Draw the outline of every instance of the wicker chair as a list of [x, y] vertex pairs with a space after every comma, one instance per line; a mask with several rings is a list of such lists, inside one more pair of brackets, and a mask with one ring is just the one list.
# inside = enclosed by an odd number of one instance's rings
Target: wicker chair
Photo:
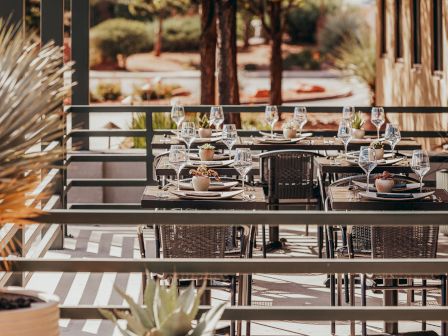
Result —
[[[313, 152], [298, 150], [278, 150], [264, 153], [260, 155], [260, 179], [267, 196], [268, 208], [277, 209], [283, 204], [294, 205], [294, 207], [303, 206], [307, 209], [310, 207], [315, 208], [319, 206], [319, 201], [316, 195], [316, 186], [314, 176], [315, 172], [314, 165], [314, 157], [322, 155]], [[263, 224], [263, 255], [266, 259], [266, 238], [265, 227]], [[308, 225], [305, 232], [308, 234]]]

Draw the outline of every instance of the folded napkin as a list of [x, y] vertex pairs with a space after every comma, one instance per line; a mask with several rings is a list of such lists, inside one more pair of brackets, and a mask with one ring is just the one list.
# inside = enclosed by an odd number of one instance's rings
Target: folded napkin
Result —
[[188, 196], [192, 196], [209, 197], [217, 197], [221, 196], [221, 194], [220, 192], [216, 192], [204, 191], [203, 192], [199, 191], [196, 191], [192, 192], [185, 192], [185, 195]]
[[376, 193], [377, 197], [386, 198], [414, 198], [414, 195], [411, 193], [382, 193], [378, 192]]
[[407, 184], [405, 183], [396, 183], [393, 188], [394, 189], [402, 188], [406, 188], [407, 186]]

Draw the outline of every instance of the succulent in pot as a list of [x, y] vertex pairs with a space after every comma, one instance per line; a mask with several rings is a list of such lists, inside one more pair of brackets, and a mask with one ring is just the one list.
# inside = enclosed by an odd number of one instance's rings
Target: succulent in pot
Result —
[[370, 147], [374, 149], [375, 151], [375, 159], [378, 160], [382, 160], [384, 157], [384, 145], [382, 141], [376, 141], [371, 143]]
[[361, 127], [363, 126], [365, 121], [364, 120], [360, 111], [357, 111], [359, 112], [355, 113], [351, 121], [352, 132], [353, 138], [358, 139], [362, 139], [365, 135], [365, 130]]
[[214, 153], [215, 147], [212, 145], [207, 143], [199, 147], [199, 156], [201, 161], [212, 161], [214, 157]]
[[375, 178], [375, 187], [378, 192], [382, 192], [386, 193], [391, 192], [395, 184], [395, 182], [392, 174], [386, 171], [385, 170], [382, 174], [378, 174]]
[[189, 173], [193, 176], [192, 180], [192, 184], [195, 191], [207, 191], [210, 185], [210, 177], [214, 177], [217, 181], [221, 181], [218, 173], [214, 170], [208, 169], [206, 165], [201, 165], [196, 169], [192, 169]]
[[199, 127], [198, 134], [200, 138], [211, 138], [212, 134], [212, 130], [210, 126], [210, 122], [206, 114], [205, 113], [199, 121]]
[[288, 122], [283, 125], [283, 136], [287, 139], [291, 139], [296, 137], [297, 133], [297, 125], [293, 122]]

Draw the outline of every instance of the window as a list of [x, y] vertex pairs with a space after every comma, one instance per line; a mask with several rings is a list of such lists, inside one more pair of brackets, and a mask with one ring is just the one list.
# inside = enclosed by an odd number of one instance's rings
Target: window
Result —
[[421, 0], [412, 0], [411, 9], [411, 25], [412, 33], [411, 38], [412, 56], [411, 54], [412, 60], [412, 64], [421, 64], [421, 16], [420, 10], [421, 10], [420, 6]]
[[443, 71], [443, 42], [442, 38], [443, 34], [442, 9], [442, 0], [433, 0], [432, 3], [432, 47], [433, 69], [435, 71]]
[[380, 3], [380, 34], [381, 44], [380, 48], [381, 55], [383, 55], [387, 53], [387, 49], [386, 45], [387, 41], [386, 38], [387, 34], [386, 27], [386, 0], [381, 0]]
[[401, 18], [402, 1], [400, 0], [395, 0], [395, 52], [395, 56], [396, 60], [402, 59], [403, 57], [403, 48], [402, 29], [402, 16]]

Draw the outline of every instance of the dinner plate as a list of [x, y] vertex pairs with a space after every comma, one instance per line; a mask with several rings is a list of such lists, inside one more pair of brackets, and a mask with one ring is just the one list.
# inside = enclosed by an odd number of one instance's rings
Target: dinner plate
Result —
[[[203, 138], [198, 138], [198, 137], [194, 139], [193, 143], [198, 144], [209, 143], [213, 143], [218, 141], [222, 139], [221, 137]], [[182, 138], [176, 137], [177, 140], [183, 142], [185, 142]]]
[[[399, 192], [403, 192], [416, 190], [420, 189], [420, 183], [405, 183], [407, 184], [401, 183], [399, 183], [391, 190], [396, 193]], [[366, 189], [366, 184], [365, 182], [357, 181], [352, 181], [353, 184], [358, 186], [363, 189]], [[373, 184], [369, 184], [369, 191], [376, 192], [376, 188]], [[423, 188], [424, 184], [423, 182], [422, 186]]]
[[[228, 154], [221, 154], [215, 153], [212, 161], [221, 161], [230, 159]], [[195, 153], [191, 153], [189, 157], [191, 161], [192, 160], [199, 161], [200, 159], [199, 154]]]
[[380, 138], [378, 141], [378, 138], [374, 137], [363, 137], [365, 138], [358, 139], [352, 138], [350, 141], [350, 143], [368, 143], [380, 141], [384, 141], [384, 138]]
[[[357, 158], [359, 157], [359, 151], [352, 151], [347, 153], [348, 157]], [[394, 153], [386, 151], [383, 158], [385, 159], [389, 159], [394, 157]]]
[[[209, 187], [209, 191], [218, 191], [227, 190], [232, 188], [238, 186], [239, 182], [234, 180], [228, 180], [214, 181], [212, 180]], [[191, 182], [191, 178], [187, 178], [189, 179], [183, 179], [179, 181], [179, 183], [180, 189], [185, 190], [193, 190], [193, 187]], [[176, 185], [176, 182], [173, 182], [174, 185]]]
[[200, 165], [204, 165], [208, 167], [208, 168], [225, 167], [230, 165], [235, 162], [233, 161], [235, 160], [231, 160], [211, 161], [203, 161], [197, 160], [199, 161], [189, 161], [186, 166], [188, 168], [196, 168], [200, 166]]
[[[222, 135], [222, 131], [216, 131], [218, 132], [213, 131], [212, 134], [212, 138], [217, 137], [221, 137]], [[177, 136], [178, 135], [178, 131], [176, 130], [171, 130], [171, 133]]]
[[[405, 157], [398, 157], [400, 158], [384, 160], [377, 160], [377, 166], [380, 166], [393, 165], [405, 159]], [[350, 159], [350, 158], [346, 160], [349, 164], [354, 165], [358, 165], [358, 158], [354, 158]]]
[[[422, 199], [431, 195], [436, 191], [429, 191], [431, 192], [419, 193], [406, 193], [407, 195], [411, 195], [411, 197], [399, 197], [400, 193], [378, 193], [381, 195], [379, 195], [375, 192], [359, 192], [359, 196], [363, 198], [372, 200], [389, 201], [410, 201]], [[386, 195], [390, 196], [391, 197], [386, 197]]]
[[302, 137], [300, 138], [287, 139], [283, 138], [259, 138], [255, 140], [259, 143], [266, 144], [291, 144], [296, 143], [301, 140], [306, 139]]
[[[310, 132], [306, 132], [306, 133], [297, 134], [302, 138], [310, 137], [314, 134]], [[266, 137], [271, 137], [271, 133], [269, 132], [259, 131], [260, 134]], [[274, 133], [274, 138], [279, 138], [284, 139], [284, 137], [282, 133]]]
[[240, 190], [224, 191], [210, 191], [206, 192], [188, 191], [184, 191], [170, 190], [171, 193], [182, 199], [201, 200], [211, 200], [230, 199], [244, 192], [241, 188]]

